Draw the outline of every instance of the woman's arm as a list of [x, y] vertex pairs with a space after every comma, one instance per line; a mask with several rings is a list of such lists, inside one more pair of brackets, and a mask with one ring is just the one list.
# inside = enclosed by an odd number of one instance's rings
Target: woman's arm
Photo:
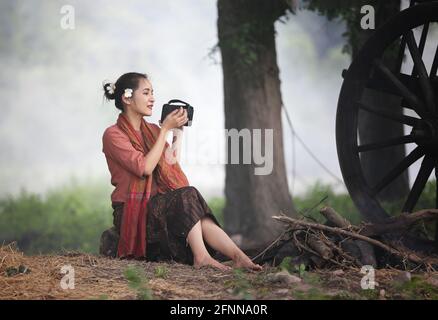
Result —
[[144, 175], [151, 175], [157, 164], [160, 158], [166, 143], [166, 137], [168, 132], [173, 129], [180, 127], [187, 122], [187, 112], [183, 108], [179, 108], [181, 109], [176, 110], [169, 114], [163, 122], [160, 131], [159, 135], [153, 147], [149, 151], [145, 157], [145, 168]]
[[183, 126], [181, 127], [172, 129], [173, 137], [172, 144], [169, 148], [169, 152], [171, 152], [173, 158], [173, 163], [179, 161], [180, 157], [181, 148], [182, 142], [183, 130]]

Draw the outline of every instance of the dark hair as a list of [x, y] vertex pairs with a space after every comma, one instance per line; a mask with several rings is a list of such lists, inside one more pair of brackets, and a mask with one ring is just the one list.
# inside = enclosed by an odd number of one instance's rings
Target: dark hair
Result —
[[125, 89], [129, 88], [134, 91], [138, 88], [140, 79], [148, 79], [148, 76], [145, 74], [133, 72], [129, 72], [131, 73], [126, 73], [119, 77], [115, 84], [115, 89], [113, 93], [111, 93], [111, 82], [104, 82], [103, 86], [104, 92], [105, 97], [109, 100], [115, 100], [115, 105], [119, 110], [124, 111], [124, 107], [122, 101], [122, 94], [124, 94]]

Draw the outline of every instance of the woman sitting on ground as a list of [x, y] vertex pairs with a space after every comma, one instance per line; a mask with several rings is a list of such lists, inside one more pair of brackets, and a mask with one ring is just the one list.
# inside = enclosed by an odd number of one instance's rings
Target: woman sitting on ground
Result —
[[121, 111], [115, 124], [107, 128], [103, 135], [103, 149], [111, 175], [111, 183], [116, 187], [111, 196], [115, 227], [120, 236], [116, 255], [121, 258], [129, 258], [146, 259], [151, 261], [172, 260], [182, 263], [192, 264], [197, 268], [204, 266], [211, 266], [224, 270], [232, 269], [214, 259], [212, 255], [217, 251], [233, 260], [235, 267], [241, 267], [253, 270], [262, 270], [261, 266], [253, 263], [249, 257], [241, 251], [222, 229], [205, 201], [197, 189], [189, 185], [188, 181], [177, 161], [171, 161], [165, 156], [171, 147], [166, 141], [166, 136], [169, 131], [182, 132], [182, 126], [188, 121], [186, 111], [182, 108], [169, 114], [159, 126], [145, 121], [143, 117], [152, 115], [154, 100], [153, 89], [147, 75], [138, 73], [125, 73], [114, 83], [104, 83], [105, 98], [115, 101], [115, 106]]

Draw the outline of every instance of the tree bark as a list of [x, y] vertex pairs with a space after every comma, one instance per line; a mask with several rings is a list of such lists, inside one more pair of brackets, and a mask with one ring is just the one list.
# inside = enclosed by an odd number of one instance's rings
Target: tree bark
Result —
[[[257, 166], [252, 159], [250, 164], [243, 164], [243, 139], [239, 139], [239, 164], [230, 164], [231, 143], [227, 142], [228, 159], [226, 170], [225, 192], [226, 204], [224, 211], [225, 230], [231, 234], [242, 234], [244, 241], [243, 246], [255, 246], [263, 244], [271, 240], [281, 232], [281, 225], [270, 218], [282, 211], [293, 216], [295, 212], [288, 186], [285, 165], [282, 134], [281, 109], [282, 103], [279, 74], [276, 55], [274, 22], [288, 10], [286, 1], [250, 0], [218, 0], [218, 21], [219, 43], [222, 57], [225, 115], [225, 129], [249, 129], [252, 137], [251, 151], [254, 145], [253, 129], [262, 129], [262, 142], [265, 142], [265, 129], [273, 129], [273, 158], [272, 173], [265, 175], [256, 175], [254, 170]], [[262, 145], [262, 155], [268, 149]]]

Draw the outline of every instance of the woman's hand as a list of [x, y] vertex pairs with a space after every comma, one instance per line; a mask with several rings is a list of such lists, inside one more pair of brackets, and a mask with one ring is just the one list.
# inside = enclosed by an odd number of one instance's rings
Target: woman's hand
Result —
[[[164, 148], [166, 144], [166, 138], [168, 131], [182, 131], [177, 129], [181, 127], [188, 121], [187, 117], [187, 113], [184, 108], [179, 108], [171, 113], [164, 119], [163, 123], [160, 123], [161, 129], [158, 137], [155, 142], [153, 146], [145, 156], [145, 166], [144, 175], [148, 176], [152, 174], [160, 159]], [[181, 142], [181, 139], [177, 139], [177, 144], [176, 142], [175, 147]]]
[[187, 111], [183, 108], [182, 107], [178, 109], [167, 115], [162, 124], [162, 127], [168, 130], [169, 130], [182, 127], [188, 120], [187, 115]]

